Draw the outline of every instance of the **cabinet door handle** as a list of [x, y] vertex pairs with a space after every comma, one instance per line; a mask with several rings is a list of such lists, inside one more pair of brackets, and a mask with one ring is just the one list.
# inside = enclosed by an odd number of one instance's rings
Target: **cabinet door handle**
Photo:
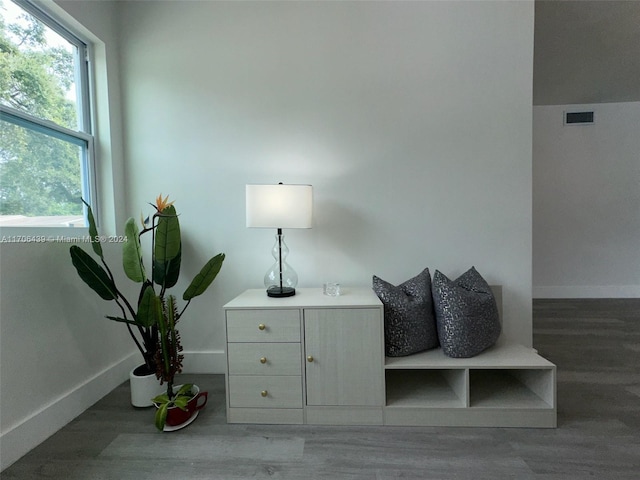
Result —
[[310, 355], [308, 356], [307, 357], [307, 361], [310, 363], [314, 362], [314, 357]]
[[261, 390], [261, 396], [263, 397], [267, 397], [268, 393], [268, 391], [267, 390], [263, 390], [262, 392]]
[[261, 357], [260, 359], [260, 363], [265, 364], [267, 361], [266, 357]]
[[262, 331], [263, 329], [264, 331], [266, 327], [264, 323], [263, 325], [262, 323], [258, 325], [258, 329]]

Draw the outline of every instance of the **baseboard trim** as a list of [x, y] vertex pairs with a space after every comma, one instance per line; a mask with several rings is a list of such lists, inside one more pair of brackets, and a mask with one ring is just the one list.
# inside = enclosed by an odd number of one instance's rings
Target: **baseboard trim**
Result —
[[0, 435], [0, 471], [2, 471], [67, 424], [127, 379], [130, 370], [140, 363], [138, 352], [131, 354], [92, 377], [23, 420]]
[[624, 285], [620, 286], [546, 286], [532, 287], [533, 298], [539, 299], [548, 298], [552, 299], [559, 298], [640, 298], [640, 285]]
[[[141, 363], [139, 353], [135, 352], [97, 374], [67, 393], [61, 396], [6, 431], [0, 434], [0, 471], [4, 470], [20, 458], [59, 430], [127, 379], [131, 369]], [[226, 359], [225, 352], [221, 350], [205, 352], [184, 352], [184, 373], [194, 373], [223, 374], [226, 369]]]
[[183, 371], [185, 373], [202, 374], [224, 374], [226, 370], [226, 356], [224, 350], [220, 350], [216, 351], [192, 352], [184, 352]]

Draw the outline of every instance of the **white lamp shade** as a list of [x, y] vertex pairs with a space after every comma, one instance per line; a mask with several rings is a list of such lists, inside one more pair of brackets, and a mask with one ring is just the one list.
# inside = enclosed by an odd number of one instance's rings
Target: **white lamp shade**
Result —
[[262, 228], [312, 228], [312, 185], [290, 185], [276, 184], [274, 185], [246, 185], [246, 226]]

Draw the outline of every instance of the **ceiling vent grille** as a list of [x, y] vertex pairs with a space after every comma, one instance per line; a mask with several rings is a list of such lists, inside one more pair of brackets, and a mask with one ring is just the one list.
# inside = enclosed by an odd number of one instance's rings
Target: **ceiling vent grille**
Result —
[[564, 125], [579, 125], [594, 124], [594, 111], [583, 111], [581, 112], [564, 112]]

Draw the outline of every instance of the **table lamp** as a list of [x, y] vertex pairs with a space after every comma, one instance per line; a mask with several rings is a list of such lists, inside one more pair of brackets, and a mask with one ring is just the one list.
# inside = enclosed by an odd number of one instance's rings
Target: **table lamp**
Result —
[[283, 228], [312, 228], [312, 185], [285, 185], [280, 183], [276, 185], [246, 185], [246, 226], [256, 228], [277, 228], [276, 242], [272, 249], [275, 262], [264, 276], [264, 283], [269, 297], [287, 297], [295, 295], [295, 287], [298, 281], [297, 273], [285, 260], [289, 250], [284, 241]]

